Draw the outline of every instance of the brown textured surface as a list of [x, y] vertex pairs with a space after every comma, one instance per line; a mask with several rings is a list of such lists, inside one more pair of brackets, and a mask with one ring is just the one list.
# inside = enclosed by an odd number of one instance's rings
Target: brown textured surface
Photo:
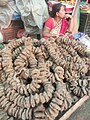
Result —
[[[56, 117], [60, 114], [64, 112], [72, 106], [76, 101], [74, 97], [78, 98], [77, 99], [77, 100], [84, 96], [85, 95], [90, 95], [90, 76], [85, 76], [86, 74], [89, 70], [89, 64], [88, 60], [89, 60], [85, 55], [87, 52], [84, 46], [74, 40], [71, 41], [70, 39], [66, 38], [57, 38], [57, 40], [51, 38], [51, 39], [47, 41], [45, 39], [41, 39], [39, 42], [37, 39], [25, 38], [21, 38], [23, 39], [18, 39], [14, 41], [10, 41], [4, 49], [2, 50], [0, 58], [1, 58], [0, 64], [1, 64], [0, 73], [1, 71], [0, 92], [0, 106], [1, 112], [2, 110], [4, 115], [3, 117], [2, 115], [0, 120], [5, 120], [9, 117], [13, 117], [7, 120], [9, 120], [13, 120], [15, 118], [18, 120], [30, 120], [28, 119], [37, 120], [55, 120]], [[7, 117], [6, 119], [5, 119], [3, 118]]]

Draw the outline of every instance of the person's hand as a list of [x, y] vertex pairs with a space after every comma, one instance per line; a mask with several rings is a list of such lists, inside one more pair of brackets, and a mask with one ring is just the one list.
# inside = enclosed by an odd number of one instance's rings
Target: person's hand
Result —
[[52, 35], [50, 36], [56, 38], [58, 36], [54, 33], [49, 33]]
[[65, 17], [67, 19], [72, 19], [72, 15], [68, 14], [66, 14]]

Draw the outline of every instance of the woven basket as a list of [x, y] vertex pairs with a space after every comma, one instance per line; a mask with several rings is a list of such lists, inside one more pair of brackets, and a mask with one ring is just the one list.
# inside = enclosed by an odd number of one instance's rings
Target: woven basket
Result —
[[8, 4], [8, 0], [0, 0], [0, 6], [6, 6]]

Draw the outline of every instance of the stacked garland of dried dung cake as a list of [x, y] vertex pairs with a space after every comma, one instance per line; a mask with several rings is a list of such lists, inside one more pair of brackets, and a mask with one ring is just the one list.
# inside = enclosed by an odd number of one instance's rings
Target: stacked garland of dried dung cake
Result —
[[46, 41], [43, 37], [42, 39], [38, 41], [37, 39], [33, 39], [29, 38], [24, 38], [13, 40], [6, 45], [4, 49], [0, 51], [0, 120], [15, 120], [13, 119], [22, 120], [55, 120], [57, 116], [64, 112], [68, 109], [78, 100], [85, 95], [89, 95], [90, 93], [90, 77], [88, 74], [90, 70], [90, 59], [88, 56], [85, 46], [81, 43], [73, 39], [71, 40], [68, 38], [64, 38], [60, 37], [56, 39], [51, 38], [47, 40]]

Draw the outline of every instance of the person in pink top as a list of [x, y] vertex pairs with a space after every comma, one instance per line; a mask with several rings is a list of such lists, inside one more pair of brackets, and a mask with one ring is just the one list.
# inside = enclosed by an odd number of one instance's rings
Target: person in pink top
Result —
[[[52, 7], [52, 12], [51, 17], [46, 20], [43, 32], [43, 37], [47, 39], [47, 38], [52, 37], [57, 37], [65, 35], [65, 34], [67, 31], [71, 33], [73, 29], [73, 18], [70, 14], [66, 14], [65, 7], [65, 6], [60, 3], [56, 3], [58, 4], [54, 4]], [[69, 19], [69, 22], [66, 20]]]

